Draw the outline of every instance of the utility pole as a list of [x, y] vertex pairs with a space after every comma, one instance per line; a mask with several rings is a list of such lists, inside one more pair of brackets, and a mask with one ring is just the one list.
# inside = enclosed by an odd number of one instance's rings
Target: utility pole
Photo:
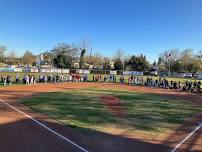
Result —
[[91, 69], [90, 68], [92, 63], [91, 59], [92, 55], [92, 52], [93, 48], [91, 46], [90, 55], [90, 60], [89, 71], [91, 75]]
[[91, 46], [90, 57], [90, 66], [92, 63], [92, 59], [91, 61], [92, 56], [92, 52], [93, 48]]
[[170, 76], [171, 72], [171, 53], [169, 51], [169, 54], [166, 54], [166, 57], [168, 65], [168, 76]]
[[171, 75], [171, 68], [170, 70], [171, 65], [171, 61], [169, 61], [169, 78]]

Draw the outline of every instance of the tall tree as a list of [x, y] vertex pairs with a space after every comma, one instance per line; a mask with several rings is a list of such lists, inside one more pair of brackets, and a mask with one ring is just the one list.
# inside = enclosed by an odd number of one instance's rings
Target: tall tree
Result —
[[53, 60], [53, 65], [58, 68], [71, 68], [72, 64], [72, 60], [71, 56], [68, 55], [63, 53], [60, 53], [56, 54], [55, 58]]
[[181, 52], [180, 62], [181, 62], [183, 69], [184, 72], [190, 72], [192, 70], [193, 66], [193, 49], [185, 49], [185, 50]]
[[9, 64], [12, 65], [15, 63], [16, 56], [16, 52], [14, 51], [10, 51], [8, 55], [7, 56]]
[[123, 62], [120, 60], [122, 59], [116, 58], [114, 64], [114, 69], [117, 70], [123, 70]]
[[82, 68], [83, 68], [84, 61], [84, 57], [86, 52], [86, 50], [87, 49], [83, 48], [81, 50], [80, 58], [79, 67]]
[[5, 59], [4, 56], [5, 58], [5, 54], [7, 50], [6, 46], [2, 45], [0, 47], [0, 62], [5, 62], [5, 60], [3, 59]]
[[124, 51], [121, 49], [117, 49], [114, 54], [113, 61], [114, 59], [114, 69], [117, 70], [123, 70], [124, 66], [123, 63], [124, 65], [124, 58], [123, 60], [124, 55]]
[[131, 69], [137, 71], [144, 71], [148, 70], [149, 66], [149, 62], [146, 60], [146, 56], [144, 56], [141, 54], [142, 55], [138, 56], [133, 55], [129, 61], [128, 64], [130, 68]]
[[119, 48], [120, 49], [117, 49], [114, 53], [113, 59], [114, 57], [114, 59], [118, 59], [123, 60], [124, 54], [124, 50]]
[[165, 51], [162, 54], [161, 53], [159, 58], [158, 65], [159, 69], [164, 70], [169, 70], [169, 68], [171, 72], [196, 72], [202, 69], [202, 60], [200, 57], [200, 52], [199, 50], [199, 54], [195, 55], [193, 53], [193, 49], [186, 49], [180, 52], [179, 49], [172, 49]]
[[[180, 63], [179, 61], [180, 57], [180, 53], [179, 49], [170, 49], [165, 51], [161, 54], [160, 55], [158, 63], [158, 66], [160, 70], [166, 70], [172, 72], [179, 72], [174, 70], [177, 70], [176, 67], [176, 65], [179, 65]], [[175, 69], [174, 68], [175, 65]]]
[[[87, 51], [88, 49], [89, 51], [90, 41], [86, 39], [85, 39], [81, 41], [81, 46], [80, 51], [81, 49], [80, 55], [79, 68], [84, 68], [84, 66], [85, 58], [84, 58]], [[89, 55], [90, 59], [91, 59], [92, 48], [91, 47], [90, 57]], [[90, 61], [86, 63], [90, 64], [89, 65], [90, 67], [91, 63], [90, 62], [92, 61]]]
[[56, 55], [54, 55], [53, 64], [54, 66], [60, 68], [71, 68], [73, 65], [73, 63], [78, 62], [78, 58], [79, 50], [78, 48], [72, 45], [67, 45], [69, 44], [61, 43], [63, 44], [58, 44], [58, 46], [54, 47], [53, 50], [50, 51]]
[[109, 57], [104, 57], [102, 63], [102, 69], [105, 70], [111, 70], [110, 59]]
[[157, 64], [155, 60], [152, 65], [155, 66], [157, 66]]

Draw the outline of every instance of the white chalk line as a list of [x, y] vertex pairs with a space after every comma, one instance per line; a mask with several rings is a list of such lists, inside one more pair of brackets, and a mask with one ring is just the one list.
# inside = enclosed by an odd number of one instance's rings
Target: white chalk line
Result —
[[49, 131], [54, 134], [58, 136], [64, 140], [70, 143], [74, 146], [83, 151], [84, 152], [88, 152], [88, 151], [72, 141], [63, 136], [55, 131], [51, 129], [34, 118], [27, 114], [14, 107], [6, 102], [5, 102], [2, 100], [0, 100], [0, 102], [1, 102], [13, 109], [17, 111], [23, 115], [34, 121], [36, 123]]
[[201, 123], [197, 126], [199, 127], [197, 127], [187, 136], [185, 136], [187, 137], [183, 139], [180, 143], [175, 146], [175, 148], [170, 152], [175, 152], [178, 148], [188, 140], [194, 133], [202, 127], [202, 123]]

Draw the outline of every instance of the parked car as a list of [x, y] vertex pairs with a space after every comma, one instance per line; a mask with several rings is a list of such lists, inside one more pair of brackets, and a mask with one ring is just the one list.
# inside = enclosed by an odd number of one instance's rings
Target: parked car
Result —
[[193, 74], [192, 76], [192, 73], [186, 73], [186, 76], [184, 77], [188, 78], [192, 78]]
[[180, 78], [185, 78], [186, 76], [186, 74], [184, 73], [180, 73], [176, 76]]
[[150, 75], [155, 76], [159, 75], [158, 74], [158, 72], [156, 71], [152, 71], [151, 70]]

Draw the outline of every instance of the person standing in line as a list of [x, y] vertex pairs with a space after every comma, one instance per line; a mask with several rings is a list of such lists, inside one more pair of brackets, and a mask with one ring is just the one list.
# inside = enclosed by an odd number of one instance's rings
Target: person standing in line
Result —
[[13, 76], [9, 75], [7, 77], [7, 82], [10, 86], [12, 83], [12, 77]]
[[69, 77], [69, 81], [72, 82], [72, 74], [70, 74]]
[[64, 75], [62, 73], [61, 78], [61, 82], [65, 81], [64, 80]]
[[35, 86], [36, 82], [36, 78], [33, 74], [33, 83]]
[[33, 85], [33, 76], [34, 75], [30, 76], [30, 85]]
[[26, 85], [29, 85], [29, 80], [30, 82], [29, 77], [29, 75], [24, 76], [26, 77]]
[[19, 73], [17, 73], [16, 76], [16, 82], [18, 85], [19, 81]]
[[198, 92], [201, 92], [201, 81], [198, 81], [197, 86]]
[[3, 75], [3, 81], [4, 87], [7, 83], [7, 79], [5, 75]]
[[179, 79], [178, 84], [178, 89], [181, 89], [181, 81]]

